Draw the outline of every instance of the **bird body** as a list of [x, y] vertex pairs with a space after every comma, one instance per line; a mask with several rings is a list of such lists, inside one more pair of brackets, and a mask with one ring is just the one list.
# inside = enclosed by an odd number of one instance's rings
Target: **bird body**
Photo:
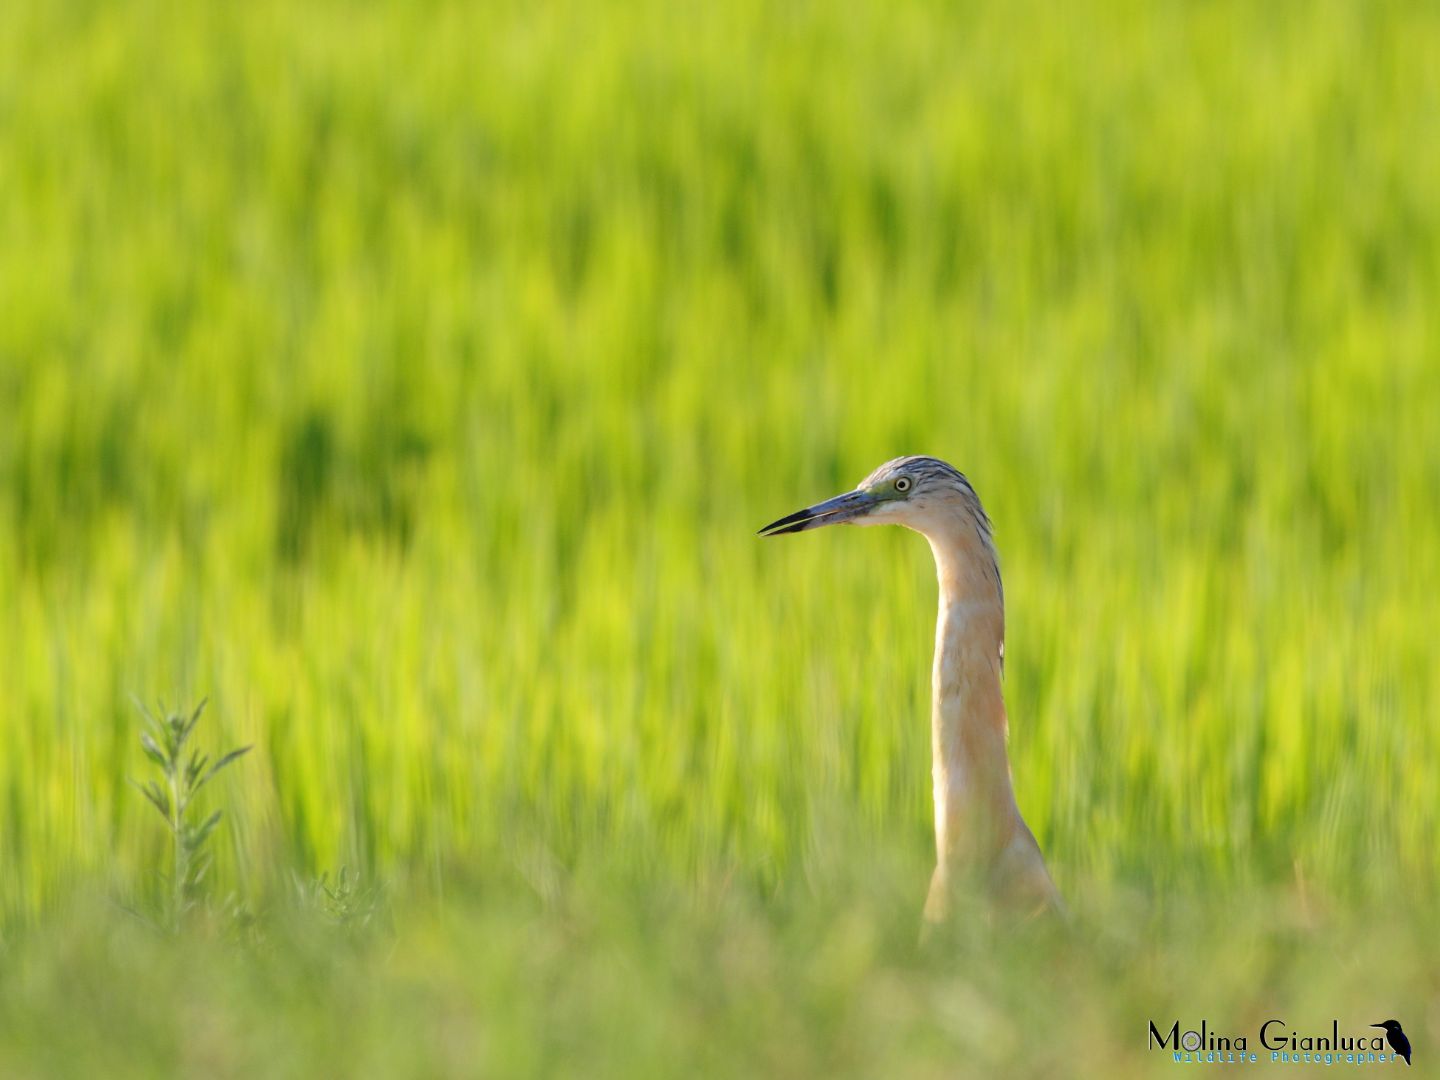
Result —
[[949, 917], [957, 889], [964, 883], [980, 886], [1006, 908], [1027, 913], [1062, 905], [1039, 848], [1015, 801], [1007, 749], [1007, 721], [1002, 688], [1005, 628], [1003, 590], [990, 523], [972, 486], [962, 474], [938, 458], [902, 457], [882, 465], [850, 492], [781, 519], [760, 531], [767, 536], [802, 531], [830, 524], [899, 524], [925, 535], [934, 555], [939, 591], [935, 652], [932, 673], [932, 768], [937, 861], [925, 907], [926, 921], [939, 924]]
[[1392, 1019], [1384, 1022], [1371, 1025], [1372, 1027], [1383, 1028], [1386, 1032], [1386, 1038], [1389, 1045], [1396, 1056], [1403, 1057], [1409, 1067], [1411, 1063], [1411, 1046], [1407, 1036], [1403, 1031], [1402, 1026], [1397, 1020]]

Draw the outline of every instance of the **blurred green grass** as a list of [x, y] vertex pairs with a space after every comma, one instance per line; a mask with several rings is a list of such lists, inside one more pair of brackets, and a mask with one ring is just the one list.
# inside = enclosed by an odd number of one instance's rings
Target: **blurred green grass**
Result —
[[[564, 936], [545, 913], [615, 891], [631, 916], [733, 892], [783, 969], [824, 926], [914, 926], [929, 848], [927, 681], [934, 589], [923, 543], [885, 530], [759, 543], [752, 530], [904, 452], [937, 453], [968, 472], [996, 522], [1009, 603], [1008, 686], [1016, 790], [1064, 891], [1107, 933], [1142, 911], [1179, 936], [1144, 961], [1162, 968], [1202, 941], [1172, 920], [1196, 904], [1212, 928], [1253, 914], [1252, 935], [1365, 921], [1404, 906], [1418, 941], [1437, 900], [1440, 742], [1433, 600], [1440, 582], [1440, 362], [1436, 332], [1440, 13], [1423, 3], [735, 4], [705, 9], [652, 4], [278, 4], [13, 4], [0, 37], [0, 239], [0, 937], [45, 972], [74, 897], [145, 890], [159, 841], [125, 778], [139, 771], [133, 698], [213, 699], [214, 741], [258, 746], [217, 794], [229, 809], [218, 881], [263, 907], [292, 877], [357, 866], [420, 914], [464, 896], [486, 914], [433, 931], [483, 951], [511, 935]], [[640, 970], [628, 1008], [685, 1029], [665, 973], [729, 924], [676, 914], [663, 962], [616, 913], [582, 947]], [[1440, 1037], [1432, 945], [1394, 975]], [[829, 891], [882, 868], [899, 879], [848, 914]], [[814, 1073], [801, 1027], [765, 1029], [802, 1056], [759, 1071]], [[879, 945], [840, 987], [885, 983], [889, 951]], [[975, 1044], [917, 1005], [943, 1054]], [[1124, 983], [1075, 977], [1121, 1013]], [[81, 936], [96, 971], [117, 960], [102, 936]], [[483, 986], [501, 996], [527, 976], [519, 960]], [[1343, 967], [1316, 985], [1352, 993]], [[898, 1057], [855, 1069], [901, 1075]]]

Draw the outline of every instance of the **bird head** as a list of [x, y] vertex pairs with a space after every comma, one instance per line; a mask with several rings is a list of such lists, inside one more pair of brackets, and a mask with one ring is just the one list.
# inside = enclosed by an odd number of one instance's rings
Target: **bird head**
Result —
[[867, 525], [898, 524], [928, 535], [941, 517], [952, 517], [957, 510], [971, 514], [989, 535], [989, 522], [972, 487], [963, 475], [947, 463], [933, 457], [907, 456], [888, 461], [873, 471], [853, 490], [808, 507], [773, 522], [760, 530], [760, 535], [773, 536], [804, 531], [830, 525], [843, 524]]
[[1401, 1024], [1396, 1020], [1392, 1019], [1386, 1021], [1369, 1025], [1373, 1027], [1385, 1029], [1387, 1032], [1401, 1030]]

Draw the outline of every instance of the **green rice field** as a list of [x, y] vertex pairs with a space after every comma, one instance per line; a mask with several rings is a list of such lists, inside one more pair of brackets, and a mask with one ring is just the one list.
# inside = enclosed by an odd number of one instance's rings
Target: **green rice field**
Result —
[[[1421, 1075], [1440, 1058], [1440, 7], [1384, 0], [755, 3], [178, 3], [15, 0], [0, 18], [0, 1077], [1014, 1077], [1171, 1075], [1147, 1025], [1246, 1035], [1260, 1071], [1276, 1069], [1255, 1033], [1271, 1017], [1299, 1036], [1403, 1020]], [[929, 711], [936, 578], [926, 544], [898, 528], [757, 539], [761, 524], [852, 486], [876, 464], [903, 453], [934, 453], [966, 471], [994, 520], [1007, 597], [1006, 689], [1014, 786], [1074, 918], [1016, 930], [970, 910], [936, 943], [917, 942], [933, 851]], [[199, 808], [224, 811], [190, 913], [167, 921], [171, 840], [133, 781], [149, 778], [140, 708], [187, 710], [209, 699], [194, 737], [207, 752], [254, 746], [204, 789]]]

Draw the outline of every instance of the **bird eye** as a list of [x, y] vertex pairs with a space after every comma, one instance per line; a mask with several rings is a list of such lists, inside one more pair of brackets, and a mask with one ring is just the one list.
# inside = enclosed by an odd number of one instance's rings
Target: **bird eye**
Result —
[[896, 480], [894, 486], [896, 491], [903, 493], [909, 491], [913, 483], [910, 478], [902, 476]]

